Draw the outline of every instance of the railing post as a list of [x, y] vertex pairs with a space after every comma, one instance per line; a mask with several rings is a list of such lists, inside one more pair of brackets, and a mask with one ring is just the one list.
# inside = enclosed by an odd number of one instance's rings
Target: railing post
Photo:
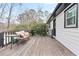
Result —
[[0, 46], [3, 47], [4, 45], [4, 33], [2, 31], [0, 34]]

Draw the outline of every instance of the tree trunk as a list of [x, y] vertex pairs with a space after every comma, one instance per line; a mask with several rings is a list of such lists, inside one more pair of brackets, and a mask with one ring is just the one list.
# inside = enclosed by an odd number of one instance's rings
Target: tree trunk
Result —
[[11, 15], [14, 4], [12, 3], [9, 10], [8, 20], [8, 24], [7, 29], [9, 29], [10, 25], [10, 23]]

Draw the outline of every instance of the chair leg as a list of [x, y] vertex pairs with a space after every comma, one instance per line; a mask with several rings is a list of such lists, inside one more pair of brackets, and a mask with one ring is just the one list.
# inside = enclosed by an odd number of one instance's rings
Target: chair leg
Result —
[[10, 49], [12, 49], [12, 44], [13, 46], [12, 42], [11, 45]]

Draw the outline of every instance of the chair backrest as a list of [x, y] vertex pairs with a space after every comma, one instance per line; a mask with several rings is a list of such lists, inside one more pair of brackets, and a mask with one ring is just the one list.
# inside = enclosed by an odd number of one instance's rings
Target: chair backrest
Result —
[[23, 38], [27, 37], [28, 35], [29, 37], [29, 32], [21, 31], [17, 32], [16, 33], [16, 34]]

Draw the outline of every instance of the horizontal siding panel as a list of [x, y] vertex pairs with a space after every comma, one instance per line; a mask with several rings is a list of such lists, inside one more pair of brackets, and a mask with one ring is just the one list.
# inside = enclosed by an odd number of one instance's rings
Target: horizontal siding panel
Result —
[[59, 33], [70, 36], [78, 38], [77, 37], [79, 38], [79, 33], [74, 33], [73, 31], [73, 35], [71, 32], [67, 32], [66, 30], [66, 32], [64, 31], [56, 30], [60, 32], [57, 33]]
[[[74, 53], [77, 55], [79, 55], [79, 27], [77, 28], [64, 28], [64, 11], [60, 13], [56, 18], [56, 37], [59, 42], [60, 42]], [[78, 23], [79, 25], [79, 20]], [[78, 11], [78, 13], [79, 13], [79, 12]]]
[[[71, 33], [68, 34], [67, 32], [57, 32], [62, 34], [56, 34], [59, 35], [62, 37], [66, 37], [68, 39], [73, 39], [69, 41], [71, 41], [75, 40], [73, 41], [79, 44], [78, 42], [79, 40], [79, 36], [78, 35], [74, 35]], [[71, 34], [71, 35], [70, 36], [70, 34]], [[76, 38], [75, 39], [75, 37], [76, 37]]]
[[[55, 38], [60, 42], [66, 47], [70, 50], [75, 54], [78, 55], [79, 54], [78, 50], [79, 52], [79, 50], [74, 49], [71, 47], [73, 47], [71, 43], [68, 42], [70, 41], [68, 41], [63, 38]], [[63, 39], [65, 40], [60, 40]], [[64, 43], [64, 41], [65, 41], [65, 42]]]

